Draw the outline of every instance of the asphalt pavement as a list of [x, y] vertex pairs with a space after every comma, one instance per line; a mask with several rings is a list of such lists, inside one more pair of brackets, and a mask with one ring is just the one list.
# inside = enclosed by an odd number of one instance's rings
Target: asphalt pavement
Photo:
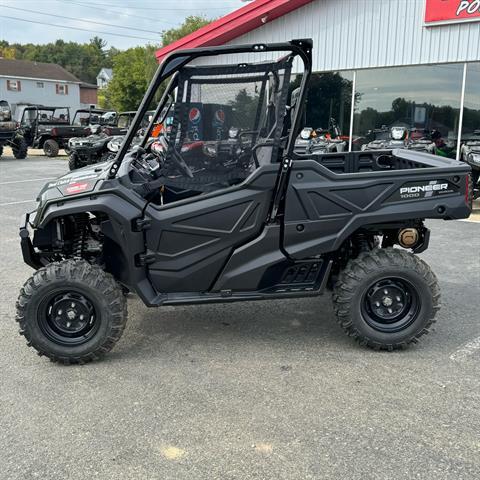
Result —
[[480, 294], [480, 223], [428, 221], [432, 233], [430, 249], [422, 256], [436, 272], [442, 289], [442, 308], [433, 332], [407, 351], [380, 354], [358, 346], [335, 324], [329, 295], [313, 299], [148, 309], [132, 294], [128, 299], [129, 319], [123, 338], [104, 360], [83, 366], [63, 367], [39, 357], [27, 346], [14, 321], [15, 303], [20, 287], [33, 271], [22, 262], [17, 231], [21, 214], [35, 207], [34, 199], [44, 182], [67, 171], [66, 158], [31, 157], [20, 161], [5, 157], [0, 160], [0, 298], [0, 476], [1, 480], [152, 479], [276, 479], [479, 479], [480, 475], [480, 320], [477, 308]]

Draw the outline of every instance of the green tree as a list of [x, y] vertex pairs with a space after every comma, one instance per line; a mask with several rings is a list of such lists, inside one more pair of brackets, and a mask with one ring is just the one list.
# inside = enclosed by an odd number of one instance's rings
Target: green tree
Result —
[[114, 55], [119, 51], [113, 48], [106, 50], [107, 42], [98, 37], [94, 37], [87, 44], [81, 44], [74, 42], [66, 42], [60, 39], [50, 43], [42, 45], [28, 44], [10, 44], [4, 40], [0, 44], [0, 52], [4, 57], [34, 61], [52, 63], [56, 63], [62, 66], [82, 81], [92, 83], [96, 83], [96, 76], [102, 67], [112, 68]]
[[200, 16], [188, 16], [180, 27], [167, 30], [162, 33], [162, 45], [166, 46], [178, 40], [208, 24], [212, 21]]
[[[158, 67], [156, 60], [155, 53], [159, 46], [148, 45], [144, 47], [135, 47], [122, 52], [117, 52], [113, 57], [113, 78], [104, 92], [99, 92], [103, 107], [119, 110], [137, 110], [146, 90]], [[211, 21], [197, 16], [191, 16], [186, 18], [183, 24], [179, 27], [165, 31], [162, 35], [162, 45], [165, 46], [195, 31]], [[157, 91], [156, 100], [158, 101], [165, 87], [163, 84]]]
[[146, 47], [135, 47], [119, 53], [115, 57], [113, 61], [113, 78], [110, 82], [105, 92], [106, 106], [120, 111], [129, 110], [136, 110], [146, 90], [151, 79], [152, 63], [154, 67], [156, 63], [155, 56], [155, 46], [148, 46]]

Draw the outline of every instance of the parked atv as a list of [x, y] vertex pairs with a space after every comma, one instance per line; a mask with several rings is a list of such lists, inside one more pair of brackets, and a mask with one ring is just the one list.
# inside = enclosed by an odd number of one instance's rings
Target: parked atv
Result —
[[394, 126], [390, 128], [384, 127], [380, 129], [376, 129], [368, 133], [366, 137], [374, 136], [374, 139], [368, 143], [362, 146], [362, 151], [366, 151], [384, 149], [390, 149], [407, 148], [409, 143], [408, 140], [408, 128], [401, 126]]
[[68, 107], [58, 107], [35, 105], [20, 105], [17, 109], [21, 127], [23, 129], [27, 143], [29, 147], [42, 149], [47, 157], [56, 157], [61, 149], [65, 149], [68, 153], [68, 142], [70, 138], [88, 134], [84, 127], [74, 126], [70, 125], [70, 115]]
[[[119, 148], [136, 112], [123, 112], [115, 116], [116, 125], [92, 125], [88, 128], [91, 135], [85, 137], [73, 138], [69, 140], [69, 148], [70, 152], [69, 165], [70, 170], [74, 170], [89, 165], [106, 161], [114, 157]], [[141, 129], [132, 144], [134, 145], [140, 142], [139, 136], [148, 125], [155, 111], [147, 111], [141, 123]]]
[[[37, 208], [21, 220], [20, 235], [24, 261], [37, 270], [20, 291], [16, 318], [27, 344], [52, 360], [68, 364], [83, 363], [100, 358], [120, 340], [127, 318], [125, 291], [134, 291], [147, 306], [172, 306], [318, 296], [330, 287], [337, 321], [348, 336], [373, 349], [396, 350], [417, 342], [430, 328], [440, 307], [438, 281], [428, 265], [416, 255], [428, 249], [430, 233], [423, 220], [430, 218], [449, 220], [469, 217], [471, 210], [470, 167], [464, 163], [406, 150], [390, 150], [297, 156], [294, 152], [311, 71], [312, 40], [296, 40], [288, 43], [214, 47], [173, 52], [159, 67], [114, 161], [74, 171], [45, 185], [39, 195]], [[243, 158], [233, 170], [214, 167], [197, 171], [181, 149], [193, 141], [188, 132], [220, 120], [197, 106], [199, 102], [244, 111], [242, 128], [249, 141], [237, 142], [230, 159]], [[167, 81], [171, 80], [138, 147], [131, 147], [145, 113]], [[298, 105], [287, 107], [291, 75], [303, 66]], [[153, 125], [163, 123], [171, 111], [173, 121], [168, 135], [151, 141]], [[232, 56], [247, 54], [259, 57], [259, 63], [226, 64]], [[197, 61], [199, 57], [223, 56], [212, 64]], [[223, 128], [239, 127], [225, 116]], [[160, 141], [163, 148], [152, 147]]]
[[18, 123], [12, 120], [11, 110], [7, 101], [1, 100], [0, 103], [0, 158], [3, 153], [3, 148], [5, 145], [11, 147], [13, 154], [16, 159], [26, 159], [28, 147], [22, 131], [19, 127]]
[[465, 140], [461, 148], [461, 160], [468, 164], [472, 169], [472, 180], [474, 191], [474, 198], [480, 198], [480, 130], [477, 130]]
[[108, 146], [113, 137], [104, 132], [99, 125], [95, 126], [91, 126], [90, 129], [91, 135], [84, 137], [75, 137], [70, 139], [68, 144], [69, 152], [69, 169], [74, 170], [89, 165], [109, 160], [112, 152], [109, 151]]
[[345, 151], [348, 147], [347, 137], [343, 137], [335, 119], [331, 118], [329, 121], [329, 128], [325, 130], [321, 128], [315, 129], [308, 127], [303, 128], [296, 140], [294, 149], [295, 153], [320, 154], [339, 152]]

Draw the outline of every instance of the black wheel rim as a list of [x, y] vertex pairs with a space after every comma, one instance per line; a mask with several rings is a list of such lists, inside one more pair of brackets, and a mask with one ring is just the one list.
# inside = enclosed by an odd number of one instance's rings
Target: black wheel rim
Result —
[[415, 288], [410, 282], [405, 279], [396, 277], [389, 277], [377, 281], [368, 287], [362, 301], [362, 315], [367, 324], [374, 329], [381, 332], [390, 333], [401, 331], [409, 327], [417, 318], [420, 308], [420, 298]]
[[97, 310], [91, 300], [82, 293], [70, 290], [66, 291], [58, 291], [45, 298], [39, 307], [37, 314], [38, 324], [43, 333], [52, 341], [60, 345], [67, 346], [76, 346], [81, 345], [89, 341], [96, 334], [100, 322]]

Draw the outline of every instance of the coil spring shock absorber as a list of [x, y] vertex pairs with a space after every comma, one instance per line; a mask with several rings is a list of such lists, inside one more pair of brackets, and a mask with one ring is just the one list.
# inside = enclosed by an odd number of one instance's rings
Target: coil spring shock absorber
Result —
[[87, 214], [81, 214], [73, 217], [74, 229], [72, 251], [74, 258], [83, 258], [85, 249], [85, 245], [87, 233], [89, 218]]
[[355, 244], [358, 250], [358, 253], [371, 250], [372, 247], [369, 241], [369, 240], [368, 236], [364, 233], [357, 233], [354, 238]]

